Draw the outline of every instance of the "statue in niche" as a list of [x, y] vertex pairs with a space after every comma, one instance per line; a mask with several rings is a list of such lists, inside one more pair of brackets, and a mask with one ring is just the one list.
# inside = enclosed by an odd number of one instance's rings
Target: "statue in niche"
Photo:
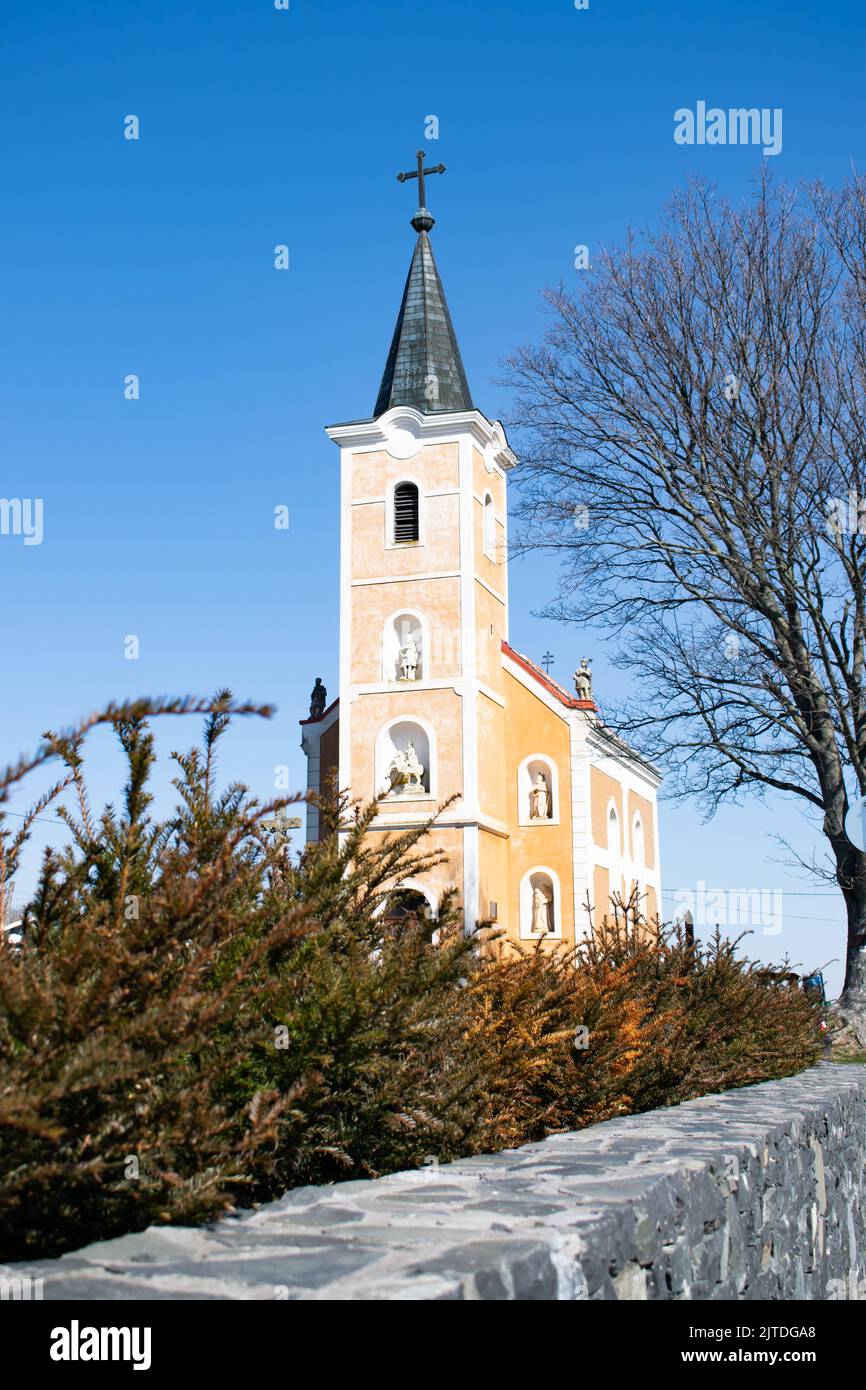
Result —
[[539, 771], [535, 776], [534, 782], [530, 790], [530, 819], [534, 821], [547, 820], [550, 814], [550, 793], [547, 781], [543, 773]]
[[311, 693], [310, 708], [310, 718], [316, 719], [321, 718], [326, 706], [327, 696], [327, 692], [322, 682], [321, 677], [316, 677], [315, 685]]
[[414, 638], [410, 633], [405, 643], [400, 648], [398, 661], [399, 669], [399, 679], [407, 681], [413, 681], [417, 679], [418, 668], [420, 661], [420, 650]]
[[532, 934], [541, 935], [551, 931], [551, 908], [552, 896], [544, 886], [536, 886], [532, 892], [532, 915], [531, 928]]
[[424, 786], [422, 781], [425, 770], [415, 750], [414, 741], [409, 739], [406, 750], [397, 750], [389, 766], [388, 773], [391, 794], [403, 793], [415, 787], [420, 789]]
[[592, 673], [590, 668], [591, 664], [588, 659], [583, 658], [580, 666], [575, 672], [573, 678], [578, 700], [592, 700]]

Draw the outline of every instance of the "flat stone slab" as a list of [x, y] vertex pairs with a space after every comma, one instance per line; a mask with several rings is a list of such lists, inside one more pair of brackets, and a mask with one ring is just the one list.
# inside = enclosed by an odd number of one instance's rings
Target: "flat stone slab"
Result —
[[376, 1179], [297, 1189], [261, 1208], [200, 1228], [160, 1227], [89, 1246], [59, 1259], [0, 1266], [0, 1296], [27, 1296], [25, 1280], [40, 1280], [45, 1300], [307, 1300], [866, 1299], [866, 1067], [824, 1063], [798, 1076], [695, 1100], [666, 1110], [618, 1119], [517, 1149]]

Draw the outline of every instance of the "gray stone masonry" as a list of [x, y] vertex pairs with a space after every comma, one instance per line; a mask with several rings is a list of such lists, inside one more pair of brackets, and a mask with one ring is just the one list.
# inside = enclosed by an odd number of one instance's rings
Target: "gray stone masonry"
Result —
[[665, 1110], [619, 1119], [513, 1150], [372, 1180], [298, 1189], [260, 1209], [201, 1228], [162, 1227], [96, 1244], [56, 1260], [0, 1267], [0, 1278], [41, 1277], [46, 1300], [183, 1299], [302, 1300], [865, 1299], [866, 1290], [866, 1067], [823, 1064], [796, 1077], [706, 1097]]

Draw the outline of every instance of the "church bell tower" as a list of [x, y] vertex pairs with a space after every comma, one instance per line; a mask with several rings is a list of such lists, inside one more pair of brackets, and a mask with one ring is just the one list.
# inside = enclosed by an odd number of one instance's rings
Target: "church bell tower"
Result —
[[330, 427], [327, 432], [341, 450], [341, 592], [338, 762], [340, 785], [362, 800], [382, 796], [375, 831], [399, 830], [425, 820], [440, 803], [451, 800], [431, 837], [448, 859], [424, 884], [403, 885], [424, 895], [433, 913], [444, 891], [456, 885], [467, 929], [496, 912], [493, 882], [507, 882], [507, 818], [504, 764], [505, 708], [501, 651], [508, 636], [506, 549], [506, 477], [515, 462], [500, 424], [488, 420], [473, 403], [430, 239], [434, 219], [426, 207], [425, 177], [444, 172], [442, 164], [426, 170], [419, 151], [416, 170], [398, 176], [401, 182], [418, 179], [419, 206], [411, 221], [416, 240], [381, 384], [371, 418]]

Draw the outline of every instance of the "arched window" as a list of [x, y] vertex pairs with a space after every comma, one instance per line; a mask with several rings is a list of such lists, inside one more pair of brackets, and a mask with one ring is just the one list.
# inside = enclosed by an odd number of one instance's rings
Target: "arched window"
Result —
[[539, 826], [559, 823], [559, 803], [558, 770], [555, 761], [543, 754], [534, 754], [524, 759], [519, 766], [517, 781], [518, 803], [518, 823], [522, 826]]
[[640, 911], [646, 911], [645, 899], [646, 887], [644, 879], [645, 871], [645, 845], [643, 824], [640, 814], [636, 813], [633, 819], [632, 834], [634, 885]]
[[494, 504], [492, 496], [489, 492], [485, 494], [483, 509], [483, 543], [485, 554], [494, 561], [496, 557], [496, 521]]
[[411, 800], [430, 795], [435, 783], [433, 764], [435, 753], [432, 734], [420, 721], [408, 719], [395, 719], [379, 732], [376, 748], [376, 792], [388, 802]]
[[520, 935], [522, 939], [540, 939], [547, 937], [562, 939], [561, 901], [559, 879], [551, 869], [539, 866], [524, 873], [519, 892], [520, 914]]
[[608, 813], [608, 847], [609, 869], [609, 890], [611, 895], [622, 893], [621, 856], [621, 846], [619, 816], [615, 807], [611, 802]]
[[633, 855], [634, 865], [639, 874], [646, 865], [644, 832], [642, 820], [639, 813], [634, 816], [633, 827]]
[[419, 493], [417, 485], [411, 482], [401, 482], [395, 486], [393, 496], [393, 540], [395, 544], [414, 542], [419, 541]]

